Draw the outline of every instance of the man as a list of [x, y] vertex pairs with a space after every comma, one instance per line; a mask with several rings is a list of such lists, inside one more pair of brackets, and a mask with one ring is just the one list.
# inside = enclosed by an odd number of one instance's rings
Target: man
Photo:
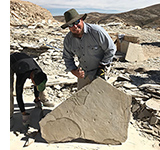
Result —
[[[23, 91], [23, 87], [25, 82], [27, 78], [30, 78], [32, 81], [34, 85], [34, 89], [35, 101], [34, 99], [35, 105], [36, 107], [40, 107], [42, 106], [40, 100], [43, 102], [43, 105], [49, 106], [53, 107], [54, 105], [49, 102], [46, 97], [45, 93], [43, 92], [45, 88], [45, 85], [47, 81], [47, 77], [46, 75], [41, 69], [35, 61], [29, 56], [24, 53], [17, 53], [17, 52], [10, 55], [10, 68], [11, 66], [10, 73], [10, 117], [12, 118], [14, 110], [13, 90], [14, 74], [15, 72], [17, 77], [16, 80], [16, 97], [18, 105], [22, 114], [23, 125], [28, 124], [29, 120], [29, 113], [26, 112], [25, 109], [22, 95]], [[40, 94], [40, 99], [39, 97]]]
[[[74, 9], [70, 9], [64, 13], [64, 15], [66, 23], [61, 26], [62, 29], [69, 27], [70, 32], [65, 37], [63, 45], [64, 45], [63, 56], [64, 62], [65, 60], [66, 71], [71, 71], [73, 75], [75, 75], [78, 79], [78, 89], [80, 89], [91, 82], [92, 81], [97, 77], [99, 76], [103, 78], [104, 80], [105, 76], [105, 66], [109, 66], [111, 62], [116, 51], [116, 46], [115, 46], [113, 41], [106, 31], [101, 27], [97, 25], [92, 24], [88, 24], [84, 22], [85, 18], [86, 18], [87, 14], [81, 15], [79, 15], [77, 11]], [[75, 65], [74, 58], [75, 55], [77, 55], [79, 61], [79, 65], [78, 67]]]

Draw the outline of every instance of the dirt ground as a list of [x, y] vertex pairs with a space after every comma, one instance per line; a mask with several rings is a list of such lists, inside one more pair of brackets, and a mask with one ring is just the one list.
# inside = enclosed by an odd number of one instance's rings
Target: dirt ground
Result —
[[[35, 97], [31, 96], [24, 95], [24, 99], [26, 100], [27, 111], [30, 112], [32, 118], [31, 121], [31, 125], [35, 124], [29, 129], [32, 133], [30, 138], [24, 135], [25, 131], [25, 129], [21, 122], [22, 122], [22, 120], [20, 112], [15, 101], [15, 113], [13, 117], [14, 119], [14, 126], [11, 132], [10, 133], [10, 150], [18, 150], [22, 149], [31, 150], [35, 149], [42, 150], [46, 149], [49, 150], [53, 149], [56, 150], [143, 150], [141, 149], [150, 150], [159, 150], [159, 145], [158, 141], [154, 140], [153, 137], [139, 131], [138, 127], [136, 126], [135, 119], [134, 121], [131, 115], [131, 117], [128, 130], [128, 138], [124, 144], [120, 145], [115, 145], [117, 146], [110, 145], [106, 145], [94, 143], [90, 143], [85, 141], [72, 142], [60, 143], [56, 143], [48, 144], [41, 136], [39, 132], [37, 132], [39, 127], [38, 122], [39, 118], [38, 114], [39, 114], [41, 110], [39, 110], [36, 108], [34, 108], [33, 100], [34, 98]], [[43, 108], [44, 113], [50, 112], [50, 108], [46, 107]], [[27, 138], [29, 142], [27, 142]], [[23, 146], [25, 145], [26, 147]]]

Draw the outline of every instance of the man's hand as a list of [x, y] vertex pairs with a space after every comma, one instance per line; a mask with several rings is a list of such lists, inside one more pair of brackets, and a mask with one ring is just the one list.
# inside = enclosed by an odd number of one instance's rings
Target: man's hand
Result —
[[71, 73], [77, 77], [80, 78], [84, 78], [85, 76], [85, 72], [81, 69], [83, 68], [79, 68], [76, 70], [72, 70]]

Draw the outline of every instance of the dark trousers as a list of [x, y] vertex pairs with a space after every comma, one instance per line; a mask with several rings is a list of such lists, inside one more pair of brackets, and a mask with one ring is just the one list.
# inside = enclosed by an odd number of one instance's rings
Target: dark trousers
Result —
[[13, 93], [14, 87], [13, 89], [14, 75], [14, 71], [13, 73], [12, 69], [10, 69], [10, 117], [14, 116], [13, 115], [14, 109], [14, 102]]

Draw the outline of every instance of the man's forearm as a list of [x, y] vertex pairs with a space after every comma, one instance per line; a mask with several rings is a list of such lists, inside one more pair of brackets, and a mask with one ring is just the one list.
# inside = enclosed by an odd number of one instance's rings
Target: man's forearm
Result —
[[23, 99], [22, 95], [23, 91], [23, 86], [20, 86], [16, 84], [16, 96], [17, 102], [21, 112], [24, 112], [25, 110]]
[[38, 98], [39, 96], [39, 92], [36, 87], [35, 85], [34, 87], [34, 94], [35, 98]]

